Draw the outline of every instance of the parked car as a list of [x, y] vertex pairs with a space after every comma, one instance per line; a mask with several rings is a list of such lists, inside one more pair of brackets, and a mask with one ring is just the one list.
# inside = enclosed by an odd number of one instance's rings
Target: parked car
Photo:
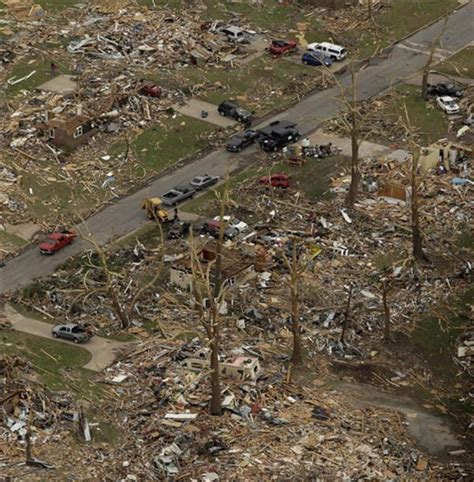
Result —
[[91, 337], [91, 333], [89, 332], [79, 325], [70, 323], [72, 324], [57, 325], [52, 328], [52, 333], [53, 337], [57, 338], [61, 338], [73, 341], [75, 343], [80, 343], [87, 342]]
[[326, 56], [317, 50], [313, 52], [305, 52], [302, 57], [302, 63], [306, 65], [319, 66], [323, 65], [326, 67], [330, 67], [333, 62], [331, 58]]
[[256, 130], [248, 129], [235, 135], [230, 138], [226, 145], [227, 150], [231, 152], [240, 152], [244, 148], [256, 142], [260, 134]]
[[162, 200], [163, 204], [169, 206], [173, 206], [185, 200], [194, 196], [196, 191], [192, 187], [188, 186], [182, 187], [176, 187], [172, 189], [166, 193], [162, 196]]
[[248, 43], [247, 33], [242, 29], [238, 27], [234, 26], [223, 26], [218, 29], [218, 32], [226, 36], [230, 42], [243, 43]]
[[[202, 228], [202, 232], [205, 234], [208, 234], [218, 239], [220, 233], [220, 229], [221, 223], [215, 220], [211, 220], [206, 222], [205, 222]], [[239, 235], [239, 231], [237, 229], [230, 226], [227, 226], [224, 232], [224, 239], [233, 239]]]
[[184, 221], [175, 221], [170, 227], [167, 234], [167, 238], [170, 239], [176, 239], [187, 236], [190, 230], [191, 224], [191, 223]]
[[64, 231], [52, 233], [47, 236], [46, 240], [39, 244], [39, 251], [43, 254], [51, 255], [65, 247], [67, 245], [71, 244], [77, 236], [76, 232], [65, 230]]
[[220, 103], [218, 109], [219, 114], [223, 116], [232, 118], [238, 121], [246, 124], [250, 124], [252, 119], [252, 114], [244, 109], [234, 102], [229, 100], [227, 100]]
[[296, 128], [297, 124], [290, 121], [274, 121], [265, 128], [259, 130], [259, 143], [262, 149], [266, 151], [276, 151], [298, 140], [301, 136], [299, 132]]
[[[249, 228], [248, 224], [240, 220], [227, 215], [226, 214], [223, 218], [227, 225], [238, 230], [240, 234], [241, 233], [245, 231]], [[219, 222], [220, 220], [220, 216], [216, 216], [213, 220]]]
[[444, 96], [457, 97], [462, 97], [464, 92], [463, 93], [463, 89], [453, 83], [440, 83], [433, 85], [428, 83], [427, 91], [428, 95]]
[[219, 177], [217, 176], [213, 176], [206, 174], [198, 176], [197, 176], [192, 180], [190, 184], [197, 190], [201, 190], [211, 186], [215, 184], [219, 181]]
[[146, 83], [139, 89], [139, 93], [146, 96], [158, 98], [161, 97], [162, 91], [160, 87], [154, 84], [150, 83]]
[[316, 52], [318, 51], [336, 61], [340, 61], [347, 57], [347, 51], [344, 47], [334, 44], [326, 42], [316, 42], [308, 45], [307, 50], [310, 52]]
[[293, 52], [297, 49], [297, 42], [293, 40], [273, 40], [270, 45], [269, 52], [274, 55], [281, 55]]
[[454, 114], [459, 113], [460, 109], [459, 105], [458, 105], [452, 97], [446, 96], [442, 96], [444, 97], [437, 97], [436, 101], [437, 101], [438, 106], [447, 114]]
[[269, 176], [265, 176], [261, 177], [259, 181], [261, 184], [268, 185], [275, 187], [288, 188], [291, 184], [291, 178], [288, 174], [282, 173], [276, 173]]

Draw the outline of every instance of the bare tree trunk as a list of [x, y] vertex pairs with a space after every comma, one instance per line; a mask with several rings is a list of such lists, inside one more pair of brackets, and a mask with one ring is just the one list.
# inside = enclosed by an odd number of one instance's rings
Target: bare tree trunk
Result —
[[372, 20], [372, 0], [367, 0], [368, 15], [368, 19], [371, 20]]
[[382, 298], [384, 314], [384, 339], [386, 342], [390, 341], [390, 326], [391, 320], [390, 307], [387, 299], [390, 288], [387, 282], [388, 281], [384, 281], [382, 287]]
[[351, 149], [351, 181], [348, 194], [346, 200], [347, 207], [351, 209], [356, 202], [360, 181], [359, 158], [359, 123], [357, 106], [356, 77], [353, 65], [351, 72], [352, 84], [352, 99], [350, 113], [350, 117]]
[[212, 338], [210, 341], [211, 351], [211, 398], [210, 411], [211, 415], [222, 415], [220, 376], [219, 360], [220, 334], [218, 318], [218, 310], [217, 301], [222, 289], [222, 248], [224, 241], [224, 236], [226, 225], [224, 221], [226, 206], [226, 200], [227, 192], [224, 192], [222, 201], [220, 207], [220, 217], [219, 236], [216, 248], [216, 260], [214, 282], [214, 289], [212, 294], [214, 299], [211, 302], [211, 319], [210, 319]]
[[419, 212], [418, 179], [418, 169], [420, 153], [419, 148], [416, 148], [412, 155], [413, 157], [412, 162], [411, 185], [412, 196], [411, 197], [411, 211], [413, 256], [420, 261], [425, 259], [422, 244], [423, 244], [420, 226]]
[[220, 336], [219, 323], [216, 321], [217, 313], [212, 313], [212, 318], [211, 320], [213, 337], [210, 342], [211, 352], [210, 369], [211, 367], [211, 391], [210, 414], [218, 416], [222, 415], [222, 411], [221, 398], [219, 358], [218, 359], [220, 342]]
[[299, 273], [297, 255], [296, 242], [293, 238], [292, 247], [292, 259], [290, 273], [290, 286], [291, 308], [292, 327], [293, 337], [293, 347], [291, 359], [291, 364], [299, 366], [303, 364], [303, 357], [301, 333], [301, 329], [299, 321]]
[[341, 332], [340, 342], [343, 343], [345, 342], [345, 335], [350, 315], [350, 306], [352, 297], [353, 287], [354, 286], [350, 285], [346, 307], [344, 315], [343, 325], [342, 334]]

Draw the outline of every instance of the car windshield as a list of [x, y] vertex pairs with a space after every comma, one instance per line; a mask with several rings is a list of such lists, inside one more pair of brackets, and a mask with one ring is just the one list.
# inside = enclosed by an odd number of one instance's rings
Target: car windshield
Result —
[[54, 245], [56, 242], [56, 240], [50, 239], [46, 239], [45, 242], [47, 244]]
[[449, 107], [455, 107], [456, 105], [454, 101], [451, 100], [447, 101], [449, 100], [445, 101], [445, 105]]
[[192, 182], [197, 184], [201, 183], [206, 179], [203, 177], [195, 177]]
[[166, 193], [163, 197], [167, 198], [171, 198], [176, 196], [177, 193], [173, 192], [170, 192]]

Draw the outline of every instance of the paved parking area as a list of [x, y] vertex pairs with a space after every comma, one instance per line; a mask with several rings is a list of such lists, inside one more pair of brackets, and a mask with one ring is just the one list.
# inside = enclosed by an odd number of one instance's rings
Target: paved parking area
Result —
[[[226, 128], [235, 125], [237, 122], [230, 118], [221, 116], [217, 110], [217, 105], [206, 102], [196, 99], [190, 99], [185, 105], [178, 105], [174, 107], [176, 111], [184, 115], [221, 127]], [[208, 116], [204, 118], [200, 115], [204, 111], [208, 112]]]

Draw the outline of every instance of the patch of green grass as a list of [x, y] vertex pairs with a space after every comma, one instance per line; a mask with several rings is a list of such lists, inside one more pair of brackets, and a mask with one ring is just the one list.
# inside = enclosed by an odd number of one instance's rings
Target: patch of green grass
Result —
[[31, 91], [40, 85], [54, 77], [51, 74], [51, 62], [54, 61], [58, 66], [58, 75], [68, 73], [68, 66], [62, 63], [61, 59], [51, 58], [47, 58], [43, 55], [38, 55], [40, 56], [25, 59], [20, 62], [15, 63], [12, 68], [8, 78], [14, 78], [19, 79], [24, 77], [33, 71], [37, 71], [31, 77], [16, 84], [12, 85], [7, 85], [5, 91], [8, 96], [16, 96], [20, 91], [25, 90]]
[[353, 40], [358, 53], [358, 58], [366, 58], [370, 56], [375, 52], [398, 40], [458, 7], [460, 3], [456, 0], [411, 0], [398, 0], [390, 2], [390, 8], [385, 9], [381, 15], [375, 14], [375, 19], [378, 29], [376, 34], [370, 31], [365, 32], [358, 29], [349, 33], [348, 38]]
[[[286, 162], [281, 162], [273, 165], [268, 168], [262, 167], [253, 167], [231, 177], [229, 184], [230, 194], [232, 198], [232, 188], [246, 181], [252, 181], [262, 176], [274, 173], [286, 173], [291, 176], [293, 183], [293, 188], [302, 191], [308, 199], [327, 199], [333, 196], [329, 191], [331, 184], [331, 178], [338, 170], [343, 169], [349, 165], [349, 159], [343, 156], [334, 156], [323, 159], [316, 160], [310, 159], [304, 165], [299, 167], [290, 165]], [[220, 197], [225, 187], [221, 185], [214, 190], [208, 191], [201, 196], [183, 205], [183, 210], [205, 216], [209, 216], [216, 213], [216, 202]]]
[[187, 68], [179, 71], [179, 76], [162, 78], [161, 82], [178, 85], [182, 90], [201, 84], [208, 87], [199, 97], [203, 100], [217, 105], [224, 100], [231, 98], [237, 100], [245, 107], [256, 112], [260, 116], [276, 110], [282, 110], [293, 103], [308, 89], [307, 84], [316, 73], [317, 69], [311, 69], [301, 64], [292, 62], [282, 58], [277, 60], [265, 55], [247, 64], [226, 70], [197, 68]]
[[43, 322], [53, 324], [56, 322], [53, 319], [46, 316], [37, 311], [31, 309], [27, 306], [21, 303], [14, 303], [10, 302], [10, 304], [16, 312], [26, 317]]
[[[296, 22], [303, 20], [303, 10], [298, 8], [293, 4], [288, 4], [273, 0], [265, 0], [259, 5], [253, 5], [249, 2], [236, 3], [224, 2], [221, 0], [205, 0], [205, 9], [202, 14], [202, 19], [213, 20], [221, 20], [232, 19], [235, 14], [241, 16], [254, 28], [258, 27], [271, 30], [296, 27]], [[177, 11], [189, 8], [189, 2], [186, 0], [154, 0], [155, 5], [160, 8], [166, 8]], [[153, 0], [138, 0], [139, 4], [149, 7], [153, 6]]]
[[471, 288], [456, 298], [452, 298], [443, 306], [437, 307], [436, 314], [431, 314], [421, 319], [412, 334], [412, 338], [414, 342], [423, 355], [428, 361], [433, 372], [447, 381], [451, 380], [455, 382], [455, 375], [458, 369], [457, 365], [453, 362], [453, 355], [456, 351], [456, 347], [455, 342], [460, 334], [469, 328], [472, 324], [470, 317], [470, 304], [474, 296], [474, 288]]
[[450, 58], [434, 66], [433, 69], [448, 75], [453, 76], [465, 77], [474, 79], [474, 46], [468, 46]]
[[[178, 114], [176, 118], [166, 120], [166, 123], [158, 123], [139, 134], [130, 144], [131, 149], [143, 168], [150, 174], [157, 173], [176, 163], [183, 158], [205, 148], [208, 144], [207, 135], [211, 133], [215, 128], [211, 124]], [[125, 151], [125, 144], [122, 142], [114, 145], [111, 149], [111, 155], [117, 155]]]
[[8, 233], [5, 231], [0, 231], [0, 249], [9, 252], [28, 244], [28, 241], [14, 234]]
[[387, 117], [396, 122], [400, 117], [404, 118], [404, 103], [406, 106], [411, 124], [417, 131], [421, 142], [426, 146], [446, 136], [449, 128], [449, 120], [447, 115], [445, 114], [433, 104], [425, 101], [421, 96], [419, 87], [406, 85], [396, 89], [401, 94], [397, 102], [389, 106], [387, 110]]
[[[77, 395], [78, 398], [85, 398], [93, 400], [104, 395], [104, 391], [102, 387], [94, 383], [90, 379], [92, 372], [81, 367], [90, 360], [91, 355], [87, 350], [76, 346], [58, 342], [54, 340], [15, 331], [2, 331], [0, 339], [0, 353], [8, 355], [18, 355], [26, 358], [31, 362], [41, 381], [51, 390], [67, 390]], [[62, 374], [63, 370], [67, 370], [69, 380]]]

